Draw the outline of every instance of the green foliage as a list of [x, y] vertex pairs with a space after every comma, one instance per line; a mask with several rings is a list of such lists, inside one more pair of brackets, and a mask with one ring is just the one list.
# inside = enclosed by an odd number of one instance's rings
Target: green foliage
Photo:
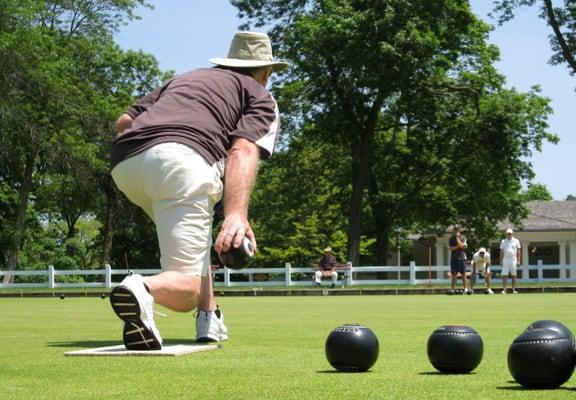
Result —
[[[3, 192], [17, 197], [1, 201], [9, 209], [0, 216], [9, 228], [0, 237], [2, 263], [12, 260], [8, 268], [15, 268], [14, 260], [20, 267], [35, 268], [38, 248], [24, 242], [38, 220], [59, 227], [62, 222], [66, 224], [65, 241], [58, 235], [57, 246], [62, 247], [62, 257], [56, 251], [44, 259], [57, 264], [80, 267], [102, 263], [92, 254], [94, 244], [84, 238], [77, 237], [77, 222], [94, 215], [103, 217], [108, 199], [105, 195], [116, 190], [104, 184], [109, 181], [108, 152], [113, 136], [113, 123], [117, 116], [138, 96], [145, 94], [169, 75], [160, 71], [156, 58], [141, 52], [123, 51], [113, 43], [112, 33], [122, 24], [135, 18], [134, 8], [148, 3], [143, 0], [107, 0], [96, 2], [84, 0], [60, 1], [6, 0], [0, 8], [0, 180]], [[78, 240], [73, 255], [67, 254], [65, 248]]]
[[[155, 268], [160, 266], [159, 261], [160, 257], [157, 237], [154, 225], [148, 216], [139, 208], [133, 205], [126, 199], [124, 199], [121, 208], [115, 213], [115, 230], [112, 254], [111, 264], [113, 268], [121, 269], [126, 268]], [[98, 241], [102, 247], [102, 236], [100, 235]]]
[[347, 156], [336, 146], [316, 141], [307, 141], [294, 138], [289, 147], [264, 163], [260, 170], [257, 184], [252, 197], [251, 212], [260, 250], [255, 260], [255, 264], [264, 266], [277, 265], [290, 262], [295, 266], [315, 265], [322, 254], [323, 248], [330, 245], [335, 251], [335, 255], [342, 261], [346, 261], [345, 240], [346, 221], [344, 216], [346, 201], [349, 195], [349, 187], [337, 185], [347, 173]]
[[[384, 1], [346, 0], [315, 1], [295, 0], [233, 1], [242, 16], [255, 25], [270, 27], [277, 54], [293, 63], [289, 72], [276, 79], [273, 87], [283, 114], [283, 135], [278, 154], [262, 165], [251, 206], [252, 223], [258, 238], [260, 251], [253, 263], [258, 266], [277, 266], [288, 261], [296, 266], [315, 265], [325, 245], [332, 245], [339, 260], [367, 264], [387, 262], [396, 238], [432, 226], [441, 229], [456, 220], [465, 224], [477, 239], [490, 238], [498, 220], [516, 221], [525, 216], [524, 201], [546, 194], [534, 183], [529, 157], [546, 142], [556, 143], [558, 138], [546, 131], [550, 100], [541, 97], [537, 87], [525, 94], [503, 88], [505, 78], [494, 69], [499, 49], [486, 43], [490, 27], [476, 18], [465, 1], [388, 0]], [[117, 268], [127, 266], [157, 266], [159, 257], [154, 227], [147, 216], [116, 192], [108, 171], [108, 150], [113, 138], [113, 121], [134, 99], [143, 96], [172, 74], [160, 70], [155, 57], [139, 51], [121, 51], [111, 36], [123, 24], [135, 18], [135, 7], [148, 4], [143, 0], [62, 1], [4, 0], [0, 6], [0, 263], [0, 268], [45, 269], [50, 263], [59, 268], [98, 268], [104, 260]], [[556, 9], [557, 23], [568, 30], [567, 43], [572, 46], [570, 24], [572, 1]], [[515, 7], [535, 5], [535, 0], [499, 1], [511, 14]], [[528, 185], [528, 193], [520, 194], [521, 186]]]
[[553, 197], [545, 185], [541, 184], [533, 183], [528, 185], [528, 187], [520, 194], [525, 202], [537, 200], [542, 201], [549, 201], [553, 200]]
[[[289, 60], [293, 66], [275, 85], [292, 134], [302, 141], [320, 141], [337, 147], [344, 163], [331, 170], [346, 169], [347, 174], [334, 174], [333, 185], [350, 190], [347, 205], [339, 202], [339, 210], [346, 212], [348, 258], [358, 264], [362, 237], [372, 241], [373, 260], [386, 264], [395, 232], [417, 232], [429, 226], [446, 226], [457, 220], [482, 238], [492, 237], [497, 221], [506, 218], [515, 221], [526, 215], [519, 192], [522, 185], [534, 177], [528, 158], [546, 141], [556, 143], [558, 138], [547, 131], [547, 118], [551, 111], [548, 99], [540, 97], [538, 88], [522, 93], [503, 89], [504, 79], [493, 66], [498, 59], [498, 50], [486, 42], [491, 27], [474, 17], [467, 2], [454, 0], [434, 1], [358, 1], [354, 0], [322, 1], [273, 0], [256, 2], [238, 0], [232, 2], [249, 23], [270, 27], [280, 56]], [[284, 216], [293, 210], [314, 209], [317, 199], [301, 198], [307, 205], [285, 202]], [[292, 159], [291, 170], [310, 156], [299, 147], [286, 145], [289, 152], [301, 152]], [[311, 218], [304, 235], [312, 238], [317, 218]], [[314, 171], [310, 177], [315, 182], [321, 171]]]

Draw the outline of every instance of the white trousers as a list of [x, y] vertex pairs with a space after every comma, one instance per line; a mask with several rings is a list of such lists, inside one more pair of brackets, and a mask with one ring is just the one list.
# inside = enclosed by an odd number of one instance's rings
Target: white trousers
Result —
[[[315, 271], [315, 283], [321, 283], [321, 280], [324, 275], [323, 276], [324, 271], [317, 270], [319, 271]], [[338, 279], [338, 274], [336, 271], [332, 271], [331, 273], [330, 271], [331, 279], [333, 284], [337, 284], [336, 283]]]
[[187, 275], [206, 276], [210, 265], [210, 252], [212, 241], [213, 206], [221, 199], [223, 189], [222, 176], [224, 172], [224, 161], [211, 165], [191, 147], [176, 143], [162, 143], [119, 163], [112, 171], [112, 176], [119, 190], [123, 192], [129, 200], [144, 210], [155, 223], [161, 255], [160, 262], [163, 270], [177, 270]]

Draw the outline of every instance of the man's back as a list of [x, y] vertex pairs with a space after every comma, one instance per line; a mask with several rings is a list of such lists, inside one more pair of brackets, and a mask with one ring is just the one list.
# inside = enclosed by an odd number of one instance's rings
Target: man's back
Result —
[[269, 92], [246, 72], [222, 68], [201, 68], [174, 77], [129, 108], [126, 112], [135, 119], [130, 130], [116, 139], [112, 151], [112, 165], [157, 144], [165, 142], [174, 142], [187, 145], [195, 149], [211, 164], [225, 158], [233, 137], [243, 137], [258, 144], [262, 152], [262, 158], [266, 158], [272, 153], [278, 130], [278, 116], [276, 104]]

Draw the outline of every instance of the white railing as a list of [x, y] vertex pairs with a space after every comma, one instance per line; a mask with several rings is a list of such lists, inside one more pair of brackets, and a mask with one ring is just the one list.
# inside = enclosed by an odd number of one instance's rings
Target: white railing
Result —
[[[412, 261], [409, 266], [354, 266], [350, 263], [340, 271], [338, 285], [342, 287], [347, 286], [376, 285], [436, 285], [449, 283], [449, 266], [418, 266]], [[1, 288], [111, 288], [119, 283], [112, 280], [112, 275], [119, 275], [118, 281], [129, 272], [125, 269], [113, 269], [108, 265], [99, 270], [57, 270], [51, 266], [47, 270], [25, 271], [0, 271], [0, 282], [2, 276], [27, 277], [42, 277], [36, 282], [17, 282], [22, 280], [17, 278], [15, 283], [6, 284], [0, 283]], [[213, 269], [214, 287], [282, 287], [311, 286], [314, 269], [309, 267], [293, 267], [287, 262], [283, 268], [249, 268], [241, 270], [232, 270], [227, 268]], [[576, 265], [545, 265], [540, 262], [536, 265], [522, 266], [519, 270], [518, 282], [523, 283], [576, 283]], [[157, 274], [159, 269], [134, 269], [133, 272], [145, 275]], [[494, 283], [500, 281], [499, 266], [492, 266]], [[85, 282], [74, 282], [71, 277], [82, 276]]]

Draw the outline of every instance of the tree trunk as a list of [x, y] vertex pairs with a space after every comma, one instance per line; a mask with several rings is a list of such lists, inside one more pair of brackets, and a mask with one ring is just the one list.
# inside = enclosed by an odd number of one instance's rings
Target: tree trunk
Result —
[[107, 175], [104, 181], [104, 192], [106, 196], [106, 217], [104, 229], [103, 260], [103, 265], [109, 264], [111, 265], [113, 237], [114, 230], [113, 229], [113, 222], [115, 217], [117, 205], [117, 200], [116, 191], [110, 175]]
[[353, 265], [359, 265], [359, 259], [362, 213], [362, 199], [364, 186], [362, 176], [362, 167], [360, 145], [358, 145], [353, 147], [352, 184], [351, 204], [348, 224], [347, 241], [347, 253], [348, 261], [352, 262]]
[[[366, 115], [364, 126], [356, 126], [359, 131], [358, 136], [358, 140], [352, 142], [352, 153], [353, 157], [352, 174], [352, 192], [348, 231], [348, 261], [351, 261], [353, 265], [359, 265], [361, 233], [362, 219], [362, 210], [364, 194], [364, 189], [368, 186], [370, 173], [373, 167], [374, 154], [374, 138], [379, 115], [384, 99], [383, 93], [379, 93], [375, 101], [370, 110]], [[359, 121], [358, 117], [351, 120]], [[356, 125], [362, 125], [357, 122]]]
[[[21, 185], [19, 189], [19, 201], [15, 224], [15, 230], [14, 239], [11, 247], [8, 252], [7, 269], [9, 271], [16, 271], [18, 264], [20, 251], [24, 243], [24, 233], [26, 226], [26, 214], [28, 202], [28, 198], [31, 190], [32, 180], [36, 158], [36, 154], [28, 155], [26, 161], [25, 170], [21, 181]], [[14, 277], [10, 275], [5, 275], [2, 283], [7, 284], [14, 282]]]
[[363, 201], [364, 195], [364, 191], [368, 182], [369, 172], [372, 167], [372, 162], [373, 158], [372, 154], [373, 148], [374, 130], [370, 129], [363, 132], [361, 136], [360, 143], [352, 145], [353, 158], [352, 175], [352, 191], [348, 230], [348, 261], [351, 261], [353, 265], [359, 265]]
[[390, 237], [390, 226], [387, 224], [377, 224], [376, 229], [376, 253], [377, 265], [386, 266], [388, 263], [389, 239]]

